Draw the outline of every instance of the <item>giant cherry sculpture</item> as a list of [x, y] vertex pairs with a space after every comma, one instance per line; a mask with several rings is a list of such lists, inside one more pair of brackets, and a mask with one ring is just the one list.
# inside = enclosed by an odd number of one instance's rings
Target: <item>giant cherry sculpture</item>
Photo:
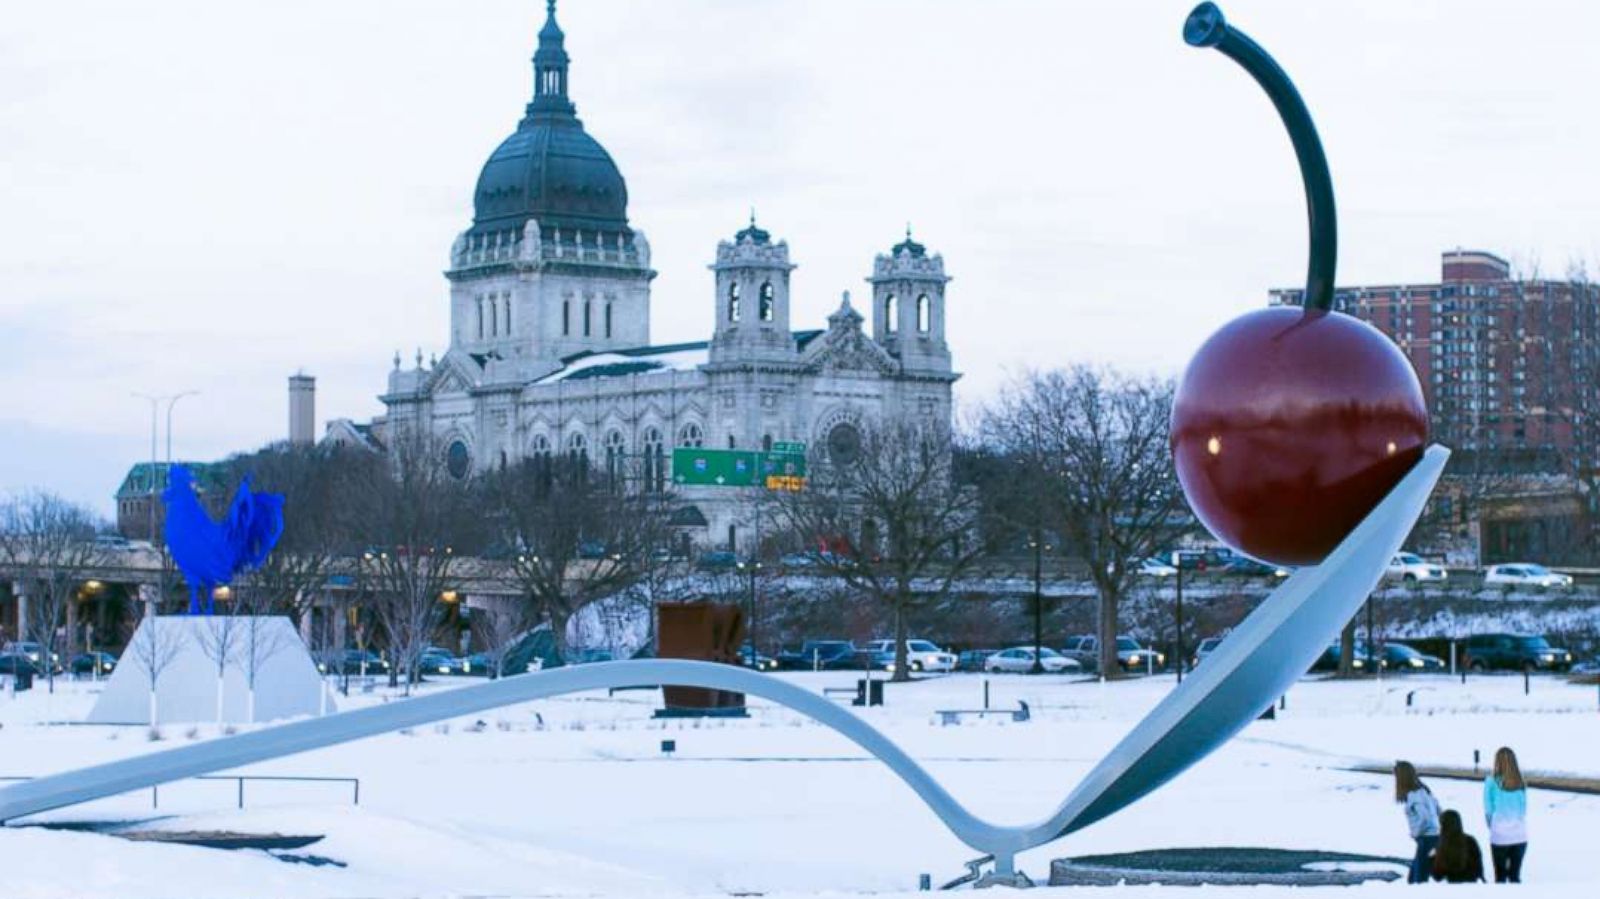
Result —
[[1265, 89], [1289, 131], [1305, 185], [1310, 235], [1310, 254], [1303, 308], [1277, 307], [1248, 312], [1223, 326], [1202, 345], [1184, 374], [1174, 402], [1170, 441], [1179, 480], [1196, 515], [1217, 537], [1250, 556], [1276, 564], [1296, 566], [1318, 563], [1383, 499], [1422, 455], [1428, 434], [1426, 409], [1417, 377], [1407, 358], [1385, 335], [1364, 322], [1332, 310], [1337, 242], [1335, 206], [1327, 161], [1309, 112], [1289, 78], [1262, 48], [1227, 23], [1218, 7], [1208, 1], [1195, 9], [1184, 24], [1184, 40], [1194, 47], [1214, 47], [1243, 67]]

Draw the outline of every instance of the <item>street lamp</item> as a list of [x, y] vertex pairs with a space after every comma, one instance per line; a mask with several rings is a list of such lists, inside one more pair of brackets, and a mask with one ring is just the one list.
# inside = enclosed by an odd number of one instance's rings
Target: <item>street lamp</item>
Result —
[[738, 562], [736, 567], [740, 570], [748, 572], [748, 615], [747, 636], [751, 650], [751, 657], [750, 662], [752, 667], [758, 667], [755, 632], [756, 610], [756, 577], [763, 564], [757, 560], [752, 560], [748, 562]]
[[1034, 656], [1031, 673], [1040, 674], [1045, 672], [1042, 660], [1042, 560], [1043, 553], [1053, 548], [1047, 544], [1043, 543], [1041, 535], [1036, 530], [1027, 545], [1034, 551], [1033, 594]]
[[158, 409], [161, 402], [167, 402], [166, 415], [167, 432], [166, 449], [166, 461], [169, 468], [171, 463], [172, 427], [172, 411], [177, 401], [187, 396], [197, 395], [199, 391], [190, 390], [172, 394], [149, 394], [134, 392], [132, 396], [149, 401], [151, 409], [151, 434], [150, 475], [148, 485], [148, 538], [153, 544], [156, 539], [156, 487], [158, 459], [157, 455], [158, 435]]
[[1176, 570], [1175, 577], [1175, 604], [1177, 683], [1182, 684], [1185, 671], [1186, 661], [1183, 632], [1184, 621], [1183, 608], [1183, 569], [1181, 552], [1175, 550], [1171, 556], [1173, 566]]

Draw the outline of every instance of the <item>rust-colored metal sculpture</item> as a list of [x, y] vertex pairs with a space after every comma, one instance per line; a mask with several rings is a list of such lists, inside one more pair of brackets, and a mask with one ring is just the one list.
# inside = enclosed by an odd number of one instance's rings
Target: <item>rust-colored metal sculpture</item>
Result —
[[[739, 607], [706, 602], [660, 605], [657, 610], [657, 654], [661, 658], [740, 664], [739, 650], [745, 634], [744, 615]], [[738, 716], [744, 714], [744, 697], [742, 693], [696, 687], [667, 685], [663, 687], [663, 717]]]

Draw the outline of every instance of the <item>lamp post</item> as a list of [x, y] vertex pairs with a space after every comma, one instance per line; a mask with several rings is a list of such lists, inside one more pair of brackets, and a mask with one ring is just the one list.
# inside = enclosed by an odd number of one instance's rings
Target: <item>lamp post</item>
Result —
[[[148, 538], [153, 544], [156, 540], [156, 503], [158, 466], [159, 462], [157, 453], [158, 439], [158, 414], [159, 404], [164, 401], [167, 403], [166, 414], [167, 436], [166, 443], [166, 462], [169, 467], [171, 463], [172, 431], [172, 411], [177, 401], [185, 397], [199, 394], [197, 390], [188, 390], [172, 394], [148, 394], [135, 391], [132, 396], [149, 401], [151, 414], [151, 443], [148, 488]], [[163, 483], [167, 480], [161, 477]]]
[[1039, 531], [1035, 530], [1028, 543], [1034, 554], [1033, 624], [1034, 636], [1034, 658], [1030, 673], [1041, 674], [1045, 672], [1042, 659], [1042, 554], [1052, 548], [1045, 544]]
[[1175, 550], [1171, 555], [1173, 566], [1176, 570], [1175, 577], [1175, 606], [1177, 681], [1181, 685], [1185, 672], [1186, 660], [1183, 631], [1184, 622], [1183, 607], [1183, 571], [1181, 554]]
[[[748, 562], [737, 562], [738, 569], [748, 574], [748, 614], [747, 637], [751, 651], [750, 665], [759, 669], [757, 662], [756, 629], [756, 578], [759, 571], [762, 567], [762, 563], [756, 559]], [[740, 654], [744, 655], [741, 647]]]
[[177, 402], [185, 397], [197, 395], [199, 390], [188, 390], [169, 396], [166, 413], [166, 462], [169, 467], [172, 463], [172, 413]]

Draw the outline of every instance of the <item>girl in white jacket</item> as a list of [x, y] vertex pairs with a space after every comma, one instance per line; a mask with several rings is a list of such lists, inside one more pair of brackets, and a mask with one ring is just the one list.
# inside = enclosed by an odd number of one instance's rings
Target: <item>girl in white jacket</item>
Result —
[[1430, 790], [1421, 781], [1414, 766], [1408, 761], [1398, 761], [1394, 766], [1396, 802], [1404, 805], [1410, 835], [1415, 842], [1415, 852], [1408, 876], [1408, 883], [1427, 883], [1431, 872], [1432, 855], [1438, 843], [1440, 830], [1438, 804]]

